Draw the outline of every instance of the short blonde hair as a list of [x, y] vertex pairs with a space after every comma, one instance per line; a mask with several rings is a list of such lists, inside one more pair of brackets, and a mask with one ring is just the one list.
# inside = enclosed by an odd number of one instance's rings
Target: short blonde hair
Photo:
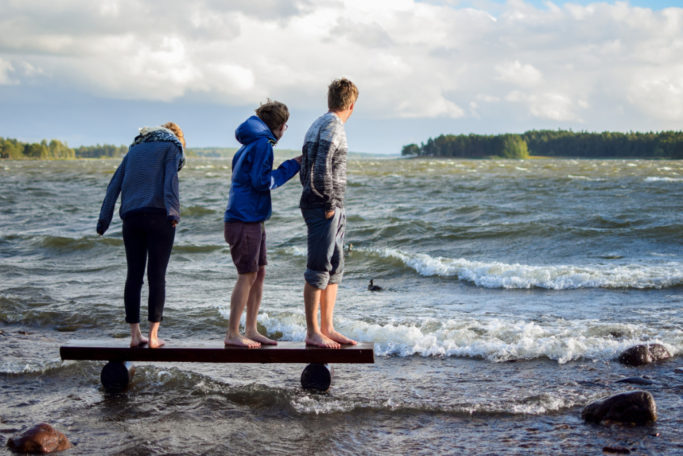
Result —
[[168, 122], [164, 124], [161, 126], [173, 132], [175, 136], [176, 136], [183, 146], [184, 149], [186, 147], [186, 143], [182, 129], [175, 123], [173, 122]]
[[287, 106], [283, 103], [278, 101], [267, 99], [267, 102], [260, 105], [255, 111], [257, 115], [269, 128], [273, 133], [288, 121], [289, 117], [289, 112]]
[[332, 81], [328, 88], [328, 108], [332, 111], [342, 111], [348, 109], [357, 100], [359, 93], [358, 89], [353, 82], [345, 78], [343, 78]]

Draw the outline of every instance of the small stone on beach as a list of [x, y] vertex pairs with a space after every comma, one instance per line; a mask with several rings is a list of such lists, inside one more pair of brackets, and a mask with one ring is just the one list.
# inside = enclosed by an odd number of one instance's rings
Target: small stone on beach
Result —
[[8, 439], [7, 446], [12, 450], [19, 453], [42, 453], [42, 454], [62, 451], [72, 447], [72, 445], [64, 434], [58, 431], [46, 423], [39, 423], [18, 436]]

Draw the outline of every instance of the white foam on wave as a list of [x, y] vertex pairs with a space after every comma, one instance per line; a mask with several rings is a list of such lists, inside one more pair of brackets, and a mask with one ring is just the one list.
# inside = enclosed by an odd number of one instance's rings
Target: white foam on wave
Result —
[[330, 414], [345, 413], [366, 409], [372, 409], [392, 411], [410, 410], [424, 412], [449, 413], [449, 414], [460, 413], [471, 415], [488, 414], [542, 415], [573, 407], [584, 402], [581, 397], [574, 397], [566, 393], [563, 397], [546, 393], [528, 397], [516, 398], [507, 397], [501, 398], [492, 397], [492, 391], [486, 391], [486, 399], [482, 400], [471, 395], [461, 400], [453, 400], [449, 397], [435, 398], [425, 401], [410, 395], [405, 396], [383, 397], [377, 394], [371, 397], [355, 398], [347, 396], [340, 398], [327, 396], [305, 395], [297, 395], [292, 398], [290, 404], [298, 413], [303, 414], [326, 415]]
[[292, 256], [301, 257], [306, 257], [307, 255], [307, 249], [306, 247], [294, 246], [289, 246], [284, 249], [285, 253]]
[[683, 182], [683, 178], [669, 177], [660, 177], [652, 176], [645, 178], [646, 183], [647, 182]]
[[[374, 341], [376, 356], [464, 357], [498, 362], [547, 358], [561, 364], [582, 359], [607, 361], [613, 359], [626, 349], [634, 345], [644, 343], [662, 343], [674, 356], [683, 353], [683, 335], [680, 330], [654, 330], [644, 325], [609, 322], [594, 320], [567, 320], [560, 318], [537, 321], [513, 320], [500, 317], [468, 317], [439, 320], [432, 318], [393, 319], [382, 323], [354, 320], [338, 315], [335, 319], [335, 326], [341, 333], [360, 341]], [[306, 330], [303, 312], [293, 313], [283, 312], [259, 314], [259, 322], [267, 328], [269, 334], [281, 333], [281, 340], [304, 341]]]
[[618, 266], [606, 265], [579, 266], [571, 265], [546, 265], [538, 266], [513, 263], [471, 261], [461, 258], [435, 257], [421, 253], [411, 254], [395, 249], [388, 248], [368, 250], [381, 257], [398, 259], [421, 275], [426, 276], [455, 277], [485, 288], [494, 288], [517, 289], [541, 288], [557, 290], [585, 288], [666, 288], [683, 284], [683, 264], [674, 261], [663, 263], [644, 265], [622, 265]]
[[[664, 345], [675, 355], [683, 350], [680, 334], [666, 334], [647, 336], [648, 329], [629, 324], [606, 323], [589, 320], [579, 320], [569, 321], [561, 319], [541, 323], [532, 321], [512, 321], [500, 318], [450, 319], [444, 321], [427, 319], [417, 322], [392, 322], [381, 324], [362, 322], [347, 323], [348, 328], [344, 328], [349, 335], [360, 340], [374, 340], [376, 354], [382, 356], [410, 356], [467, 357], [499, 362], [511, 360], [547, 358], [562, 364], [580, 359], [609, 360], [614, 358], [625, 349], [635, 344], [656, 342]], [[676, 345], [666, 344], [665, 341], [676, 341]]]
[[579, 175], [571, 175], [571, 174], [567, 176], [567, 177], [572, 180], [579, 180], [593, 182], [599, 182], [604, 181], [604, 178], [597, 178]]

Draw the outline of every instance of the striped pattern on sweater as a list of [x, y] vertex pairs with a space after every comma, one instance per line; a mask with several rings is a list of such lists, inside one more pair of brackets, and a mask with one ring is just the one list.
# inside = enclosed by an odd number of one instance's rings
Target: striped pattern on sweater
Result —
[[300, 174], [300, 180], [303, 187], [300, 203], [300, 208], [323, 208], [328, 211], [338, 208], [343, 208], [346, 185], [346, 174], [347, 144], [346, 135], [343, 123], [335, 113], [328, 112], [316, 120], [309, 129], [305, 136]]
[[103, 234], [107, 229], [111, 221], [118, 196], [121, 194], [120, 216], [123, 220], [128, 215], [138, 212], [154, 212], [165, 213], [169, 220], [179, 221], [180, 217], [179, 191], [178, 184], [178, 169], [183, 156], [182, 151], [175, 142], [159, 141], [155, 142], [143, 142], [132, 145], [116, 171], [109, 184], [100, 212], [97, 229], [98, 233]]

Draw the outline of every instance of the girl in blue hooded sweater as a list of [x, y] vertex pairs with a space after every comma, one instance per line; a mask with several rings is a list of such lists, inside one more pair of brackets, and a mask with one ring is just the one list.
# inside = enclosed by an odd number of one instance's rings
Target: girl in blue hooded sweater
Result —
[[[232, 293], [230, 317], [224, 344], [254, 348], [262, 344], [275, 345], [276, 341], [270, 339], [258, 332], [256, 321], [261, 301], [265, 276], [266, 256], [266, 235], [264, 222], [270, 218], [272, 212], [270, 191], [281, 186], [297, 174], [300, 168], [301, 156], [283, 162], [277, 169], [273, 170], [273, 146], [284, 134], [289, 116], [288, 108], [282, 103], [270, 100], [255, 111], [257, 115], [249, 118], [236, 129], [236, 138], [243, 145], [235, 154], [232, 161], [232, 176], [228, 202], [224, 217], [224, 238], [230, 246], [231, 256], [238, 273], [238, 278]], [[247, 310], [245, 335], [240, 334], [239, 327], [241, 316], [246, 306]]]
[[[185, 142], [183, 132], [175, 123], [170, 122], [160, 127], [144, 127], [135, 139], [109, 183], [97, 224], [97, 233], [103, 235], [111, 223], [117, 198], [121, 194], [120, 216], [123, 221], [122, 229], [127, 263], [127, 275], [124, 292], [125, 318], [131, 329], [131, 347], [149, 344], [150, 349], [164, 346], [164, 341], [158, 338], [158, 331], [162, 318], [165, 299], [165, 277], [175, 235], [175, 227], [180, 219], [178, 172], [183, 167]], [[140, 328], [140, 302], [145, 268], [147, 272], [149, 290], [148, 303], [149, 338], [143, 337]]]

